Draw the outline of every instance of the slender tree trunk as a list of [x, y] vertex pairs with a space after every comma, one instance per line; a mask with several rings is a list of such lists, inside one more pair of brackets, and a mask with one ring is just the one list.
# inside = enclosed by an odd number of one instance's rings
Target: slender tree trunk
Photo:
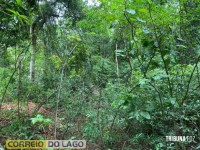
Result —
[[36, 37], [35, 28], [34, 30], [35, 26], [33, 25], [31, 25], [30, 28], [31, 44], [32, 44], [31, 53], [30, 68], [30, 80], [33, 81], [35, 80], [35, 59], [36, 45], [37, 35]]
[[18, 60], [18, 91], [17, 95], [18, 107], [18, 118], [20, 121], [20, 105], [21, 91], [21, 71], [22, 67], [21, 62], [22, 64], [21, 60], [22, 61], [20, 57]]
[[115, 57], [116, 69], [117, 78], [119, 78], [119, 71], [118, 60], [117, 53], [118, 47], [116, 43]]
[[60, 98], [61, 92], [63, 79], [64, 75], [64, 70], [66, 63], [64, 63], [64, 64], [61, 71], [60, 82], [58, 89], [58, 91], [56, 105], [55, 120], [54, 134], [54, 138], [56, 141], [57, 137], [57, 133], [58, 119], [58, 111], [59, 107], [58, 109]]
[[[63, 80], [64, 76], [64, 70], [66, 66], [68, 58], [66, 58], [64, 63], [61, 69], [60, 82], [58, 86], [58, 91], [56, 103], [55, 118], [54, 134], [54, 140], [58, 139], [57, 138], [57, 132], [58, 118], [58, 111], [59, 107], [58, 109], [60, 98], [62, 87]], [[72, 54], [75, 49], [77, 45], [75, 45], [71, 52], [68, 54], [68, 57]]]

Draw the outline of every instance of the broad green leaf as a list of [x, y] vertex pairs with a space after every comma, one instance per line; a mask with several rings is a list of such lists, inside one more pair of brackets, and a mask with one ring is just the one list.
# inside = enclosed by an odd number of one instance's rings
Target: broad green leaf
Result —
[[135, 50], [133, 49], [129, 52], [133, 55], [135, 54]]
[[33, 125], [37, 122], [37, 120], [33, 118], [32, 117], [31, 121]]
[[134, 112], [132, 112], [128, 115], [130, 116], [129, 119], [137, 118], [135, 119], [139, 121], [141, 120], [139, 116], [140, 116], [138, 111]]
[[147, 112], [140, 112], [140, 115], [145, 118], [147, 119], [151, 119], [150, 114]]

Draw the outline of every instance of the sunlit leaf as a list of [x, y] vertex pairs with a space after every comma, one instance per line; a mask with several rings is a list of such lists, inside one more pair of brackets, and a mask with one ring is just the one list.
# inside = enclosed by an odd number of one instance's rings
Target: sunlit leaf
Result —
[[147, 112], [140, 112], [140, 115], [146, 119], [151, 119], [150, 114]]
[[17, 4], [20, 5], [21, 4], [21, 0], [16, 0]]
[[8, 8], [9, 9], [5, 9], [8, 11], [14, 14], [14, 15], [18, 15], [20, 14], [16, 11]]
[[177, 38], [177, 40], [184, 42], [184, 41], [186, 41], [181, 38]]
[[173, 106], [176, 102], [176, 98], [170, 98], [170, 101]]
[[137, 19], [139, 22], [145, 23], [147, 21], [140, 19], [138, 16]]
[[134, 15], [136, 12], [135, 10], [131, 9], [129, 9], [125, 10], [129, 13]]
[[184, 45], [176, 45], [178, 47], [187, 49], [185, 48], [188, 48]]

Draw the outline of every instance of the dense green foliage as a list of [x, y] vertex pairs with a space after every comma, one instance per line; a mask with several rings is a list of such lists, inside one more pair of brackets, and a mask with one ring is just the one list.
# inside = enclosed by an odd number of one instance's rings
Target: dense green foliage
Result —
[[[200, 2], [196, 0], [171, 0], [167, 1], [161, 0], [101, 0], [93, 5], [88, 5], [80, 0], [32, 0], [28, 1], [22, 0], [1, 0], [0, 6], [0, 107], [9, 102], [15, 103], [18, 107], [12, 110], [0, 109], [0, 123], [8, 119], [10, 125], [0, 125], [0, 143], [6, 141], [3, 139], [86, 139], [89, 149], [111, 149], [115, 150], [162, 149], [200, 149], [200, 51]], [[20, 110], [20, 103], [26, 103], [33, 102], [47, 109], [48, 113], [41, 114], [36, 111], [28, 115]], [[195, 136], [195, 142], [167, 142], [165, 137], [170, 135], [179, 136]]]

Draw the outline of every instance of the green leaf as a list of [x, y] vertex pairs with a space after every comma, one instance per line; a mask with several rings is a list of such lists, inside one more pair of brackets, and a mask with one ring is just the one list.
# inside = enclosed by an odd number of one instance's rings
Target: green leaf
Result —
[[176, 39], [183, 42], [185, 42], [185, 40], [179, 37], [179, 38]]
[[176, 98], [170, 98], [170, 101], [173, 106], [176, 102]]
[[136, 12], [135, 10], [131, 9], [129, 9], [125, 10], [129, 13], [134, 15]]
[[138, 17], [137, 16], [137, 20], [142, 23], [145, 23], [146, 21], [141, 19]]
[[44, 118], [43, 117], [43, 116], [39, 114], [34, 118], [32, 118], [30, 119], [33, 125], [38, 122], [42, 122]]
[[145, 84], [150, 82], [150, 80], [148, 79], [140, 79], [139, 82], [140, 85], [145, 85]]
[[147, 0], [150, 5], [152, 2], [151, 0]]
[[142, 30], [145, 34], [149, 34], [150, 32], [150, 30], [149, 30], [146, 28]]
[[5, 9], [8, 11], [12, 13], [17, 16], [20, 14], [16, 11], [8, 8], [9, 9]]
[[157, 41], [155, 41], [154, 44], [155, 47], [158, 47], [159, 45]]
[[146, 119], [151, 119], [150, 114], [147, 112], [140, 112], [140, 115]]
[[184, 45], [176, 45], [178, 47], [187, 49], [185, 48], [188, 48]]
[[21, 5], [21, 0], [16, 0], [17, 4], [20, 5]]
[[32, 118], [31, 121], [33, 125], [38, 121], [34, 118]]

